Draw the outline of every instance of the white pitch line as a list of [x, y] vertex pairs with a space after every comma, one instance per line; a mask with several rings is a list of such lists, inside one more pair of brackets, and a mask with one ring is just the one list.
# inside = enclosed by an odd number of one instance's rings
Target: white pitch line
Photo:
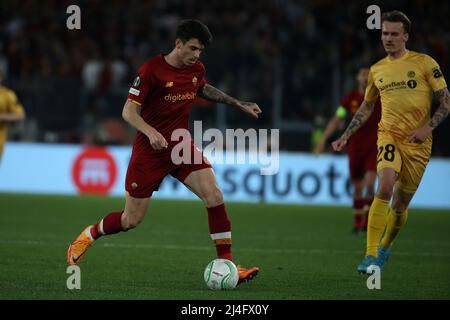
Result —
[[[246, 234], [245, 237], [249, 239], [253, 239], [272, 240], [278, 241], [281, 237], [278, 235], [264, 234], [265, 235]], [[440, 246], [450, 246], [450, 241], [440, 241], [420, 240], [420, 244], [423, 244], [433, 246], [439, 245]], [[152, 233], [156, 235], [179, 235], [179, 232], [167, 230], [163, 231], [156, 230], [152, 230]], [[305, 237], [300, 236], [286, 235], [288, 236], [283, 236], [282, 240], [292, 240], [294, 241], [299, 239], [303, 239]], [[419, 241], [417, 240], [405, 239], [400, 240], [405, 243], [414, 243]], [[189, 233], [193, 236], [200, 237], [204, 237], [204, 233]], [[347, 234], [349, 235], [344, 235], [349, 239], [357, 239], [357, 237], [353, 235]], [[315, 238], [308, 237], [308, 240], [314, 241], [316, 239], [322, 239], [319, 237], [313, 237]]]
[[[334, 249], [330, 250], [319, 249], [315, 248], [311, 249], [288, 249], [254, 248], [238, 248], [238, 252], [256, 252], [265, 253], [288, 254], [301, 254], [305, 255], [310, 254], [326, 255], [333, 254], [341, 254], [348, 255], [348, 254], [360, 256], [362, 253], [361, 251], [339, 250]], [[208, 251], [213, 250], [213, 246], [193, 246], [171, 245], [141, 244], [129, 244], [123, 243], [119, 244], [104, 242], [106, 243], [100, 243], [96, 246], [111, 248], [146, 249], [186, 250], [197, 251]], [[60, 242], [49, 242], [30, 240], [0, 240], [0, 244], [5, 245], [15, 245], [46, 246], [59, 247], [64, 244]], [[439, 257], [450, 257], [450, 253], [446, 252], [437, 253], [435, 252], [430, 253], [422, 252], [408, 252], [399, 250], [401, 251], [396, 251], [392, 254], [403, 256]]]

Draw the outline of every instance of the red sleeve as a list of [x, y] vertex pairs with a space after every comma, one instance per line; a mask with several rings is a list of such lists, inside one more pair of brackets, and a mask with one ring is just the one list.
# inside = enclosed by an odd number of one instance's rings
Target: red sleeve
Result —
[[199, 79], [198, 86], [198, 90], [201, 90], [207, 82], [205, 76], [205, 68], [203, 64], [199, 60], [198, 63], [201, 70], [201, 78]]
[[345, 107], [345, 109], [350, 110], [350, 106], [349, 106], [351, 98], [351, 97], [348, 93], [347, 95], [343, 97], [340, 103], [341, 106]]
[[[210, 101], [207, 100], [196, 95], [196, 97], [194, 100], [193, 105], [203, 107], [210, 105]], [[205, 84], [208, 83], [204, 76], [204, 72], [203, 75], [200, 80], [197, 92], [201, 91]]]
[[146, 63], [139, 69], [138, 74], [134, 80], [132, 85], [128, 93], [127, 99], [139, 105], [143, 104], [146, 98], [152, 87], [152, 81], [150, 69], [148, 63]]
[[207, 82], [205, 78], [206, 77], [202, 77], [199, 83], [199, 90], [201, 90]]

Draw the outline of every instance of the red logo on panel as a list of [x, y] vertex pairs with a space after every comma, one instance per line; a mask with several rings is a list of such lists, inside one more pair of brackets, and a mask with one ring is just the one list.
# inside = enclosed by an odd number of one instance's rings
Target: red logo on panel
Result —
[[80, 193], [103, 194], [107, 194], [113, 186], [117, 177], [117, 168], [114, 160], [105, 148], [95, 147], [85, 149], [76, 157], [72, 169], [72, 179], [77, 188]]

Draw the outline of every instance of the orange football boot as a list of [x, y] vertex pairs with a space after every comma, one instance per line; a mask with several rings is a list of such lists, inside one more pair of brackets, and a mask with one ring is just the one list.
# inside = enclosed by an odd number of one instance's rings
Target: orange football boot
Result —
[[237, 265], [237, 268], [239, 275], [238, 285], [242, 283], [247, 282], [253, 279], [258, 273], [259, 272], [259, 268], [257, 267], [253, 267], [249, 269], [247, 269], [241, 266], [242, 265]]
[[90, 232], [91, 225], [87, 227], [82, 231], [82, 232], [69, 247], [67, 253], [67, 262], [71, 265], [77, 265], [80, 261], [82, 257], [92, 244], [95, 240], [91, 240], [91, 239], [87, 234], [87, 232]]

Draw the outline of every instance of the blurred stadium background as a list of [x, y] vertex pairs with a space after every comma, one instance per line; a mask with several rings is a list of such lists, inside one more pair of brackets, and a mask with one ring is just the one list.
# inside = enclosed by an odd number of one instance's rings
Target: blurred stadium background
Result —
[[[445, 75], [449, 79], [450, 40], [449, 3], [445, 1], [325, 1], [263, 0], [256, 3], [251, 1], [185, 1], [171, 0], [149, 1], [65, 1], [17, 1], [5, 0], [0, 3], [0, 64], [7, 72], [6, 83], [17, 92], [27, 111], [28, 118], [22, 131], [16, 133], [10, 138], [17, 140], [70, 143], [87, 143], [128, 144], [132, 138], [120, 117], [127, 91], [139, 66], [150, 57], [160, 52], [166, 52], [172, 48], [175, 28], [179, 20], [188, 17], [198, 18], [209, 26], [214, 36], [214, 43], [203, 55], [209, 81], [232, 95], [257, 102], [264, 111], [262, 119], [255, 125], [282, 129], [281, 150], [311, 150], [311, 132], [332, 115], [343, 94], [354, 86], [354, 76], [357, 66], [372, 64], [384, 55], [379, 31], [366, 29], [366, 7], [371, 4], [378, 4], [383, 11], [401, 7], [411, 18], [413, 25], [409, 48], [430, 54], [439, 62]], [[206, 126], [221, 128], [254, 127], [255, 123], [231, 108], [214, 108], [208, 103], [198, 102], [208, 110], [194, 109], [193, 118], [203, 120]], [[450, 125], [448, 120], [435, 133], [434, 155], [450, 156]], [[66, 9], [70, 4], [79, 4], [82, 10], [82, 27], [80, 31], [65, 29]]]
[[[434, 133], [433, 156], [436, 166], [427, 171], [426, 189], [419, 189], [417, 197], [437, 197], [439, 210], [415, 209], [397, 245], [400, 253], [392, 259], [392, 269], [403, 273], [386, 273], [386, 289], [378, 295], [365, 289], [365, 279], [357, 278], [354, 270], [362, 255], [365, 239], [350, 236], [351, 218], [350, 208], [332, 206], [350, 203], [349, 183], [329, 184], [327, 198], [311, 201], [315, 186], [300, 187], [303, 178], [315, 181], [329, 175], [347, 175], [345, 156], [331, 155], [318, 159], [308, 155], [314, 142], [313, 135], [323, 129], [344, 94], [355, 86], [354, 75], [358, 67], [371, 64], [384, 56], [379, 30], [368, 30], [366, 8], [372, 4], [380, 5], [382, 12], [397, 9], [404, 11], [413, 21], [408, 48], [429, 54], [439, 63], [446, 79], [450, 82], [450, 2], [417, 0], [393, 1], [302, 1], [290, 0], [228, 1], [166, 0], [142, 1], [65, 1], [1, 0], [0, 5], [0, 67], [6, 75], [5, 84], [16, 92], [27, 113], [26, 121], [10, 127], [8, 142], [0, 169], [0, 254], [4, 257], [0, 274], [0, 298], [43, 298], [266, 299], [450, 298], [450, 231], [448, 222], [449, 196], [450, 119], [446, 120]], [[183, 18], [197, 18], [208, 25], [215, 41], [202, 55], [209, 83], [242, 100], [256, 101], [264, 112], [257, 122], [233, 109], [197, 99], [191, 120], [203, 120], [203, 128], [280, 128], [280, 147], [297, 179], [297, 191], [291, 182], [285, 191], [271, 190], [275, 202], [282, 203], [286, 193], [291, 203], [328, 205], [315, 207], [263, 204], [230, 204], [236, 251], [244, 264], [259, 263], [263, 271], [256, 284], [233, 293], [210, 296], [202, 284], [201, 273], [213, 254], [207, 232], [206, 218], [196, 213], [203, 210], [198, 202], [186, 202], [182, 210], [186, 220], [178, 219], [176, 202], [160, 200], [151, 205], [152, 217], [133, 233], [104, 239], [89, 257], [84, 266], [87, 281], [79, 295], [65, 289], [65, 247], [85, 224], [95, 222], [104, 214], [123, 205], [122, 199], [85, 196], [74, 197], [22, 195], [13, 185], [18, 182], [36, 187], [37, 193], [84, 193], [71, 180], [71, 162], [60, 168], [56, 148], [63, 153], [61, 162], [74, 160], [85, 146], [119, 147], [110, 149], [119, 171], [126, 167], [134, 132], [121, 118], [123, 104], [138, 67], [150, 57], [173, 48], [175, 26]], [[254, 185], [255, 174], [247, 167], [240, 178], [228, 179], [233, 173], [219, 173], [225, 194], [236, 200], [266, 201], [264, 187], [275, 189], [275, 178]], [[74, 3], [81, 7], [81, 30], [68, 30], [66, 8]], [[168, 266], [190, 279], [154, 279], [155, 274], [166, 274]], [[122, 194], [124, 172], [117, 172], [114, 193], [107, 190], [99, 193]], [[73, 191], [57, 192], [60, 180], [68, 181]], [[238, 197], [232, 197], [234, 189], [239, 189], [243, 180], [244, 189]], [[332, 188], [339, 194], [347, 193], [344, 200], [334, 199]], [[187, 241], [181, 235], [187, 227], [193, 237]], [[123, 266], [123, 257], [129, 258], [132, 266]], [[313, 173], [303, 168], [304, 164], [319, 171]], [[439, 273], [440, 282], [434, 282], [433, 273]], [[166, 195], [179, 194], [168, 188]], [[34, 261], [34, 270], [25, 262]], [[37, 175], [29, 177], [34, 167]], [[180, 269], [188, 263], [190, 270]], [[112, 273], [102, 274], [106, 267]], [[189, 244], [187, 253], [182, 247]]]

